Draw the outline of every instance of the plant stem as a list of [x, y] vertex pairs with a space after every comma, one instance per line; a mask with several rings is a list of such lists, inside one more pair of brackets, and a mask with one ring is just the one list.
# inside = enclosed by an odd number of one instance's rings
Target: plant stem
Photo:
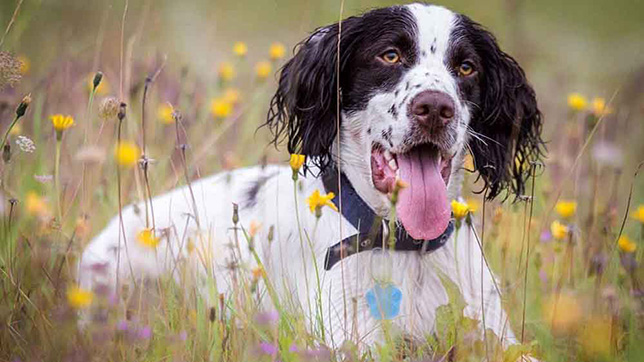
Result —
[[55, 180], [55, 189], [56, 193], [57, 203], [58, 223], [62, 228], [62, 212], [61, 199], [60, 176], [60, 158], [62, 141], [62, 137], [57, 137], [56, 143], [55, 154], [54, 176]]

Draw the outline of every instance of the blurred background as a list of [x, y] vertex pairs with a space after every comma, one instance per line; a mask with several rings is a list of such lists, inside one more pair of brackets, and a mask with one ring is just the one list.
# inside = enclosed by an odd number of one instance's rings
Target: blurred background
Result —
[[[208, 341], [226, 328], [209, 330], [198, 322], [206, 307], [191, 299], [157, 303], [149, 314], [139, 313], [135, 318], [118, 304], [109, 304], [110, 317], [93, 329], [107, 335], [85, 335], [76, 329], [74, 309], [83, 308], [68, 290], [75, 277], [74, 263], [85, 245], [119, 209], [115, 171], [120, 164], [123, 205], [145, 198], [145, 175], [135, 167], [142, 148], [152, 161], [148, 177], [152, 194], [159, 194], [186, 182], [221, 170], [267, 162], [286, 164], [290, 155], [267, 144], [271, 135], [262, 127], [280, 67], [288, 59], [294, 46], [317, 27], [338, 21], [342, 13], [340, 0], [299, 1], [295, 0], [176, 1], [168, 0], [0, 0], [0, 32], [12, 24], [0, 47], [0, 132], [6, 132], [24, 95], [32, 94], [27, 113], [9, 133], [10, 150], [3, 151], [2, 178], [0, 265], [0, 320], [9, 327], [0, 329], [0, 361], [35, 356], [77, 357], [95, 353], [106, 357], [116, 344], [120, 360], [151, 360], [141, 350], [190, 361], [197, 352], [214, 353]], [[495, 33], [503, 49], [518, 60], [534, 87], [544, 118], [544, 137], [549, 151], [544, 168], [538, 167], [534, 193], [516, 203], [494, 201], [485, 208], [487, 224], [482, 226], [481, 195], [465, 193], [479, 231], [485, 229], [487, 255], [500, 280], [515, 331], [525, 322], [527, 341], [534, 341], [530, 348], [546, 360], [639, 361], [644, 352], [643, 329], [644, 176], [634, 176], [644, 157], [644, 1], [626, 0], [455, 0], [434, 2], [471, 17]], [[126, 157], [114, 156], [118, 101], [128, 103], [121, 140], [129, 141]], [[154, 332], [136, 340], [134, 347], [119, 339], [126, 334], [117, 324], [123, 318], [140, 321], [138, 332], [151, 327]], [[373, 8], [407, 2], [346, 0], [341, 17], [356, 15]], [[57, 142], [50, 115], [71, 115], [76, 124]], [[147, 84], [145, 143], [141, 130], [143, 95]], [[248, 330], [240, 340], [262, 341], [263, 334]], [[100, 86], [94, 89], [92, 80], [99, 69], [104, 74]], [[476, 190], [475, 174], [466, 178], [466, 190]], [[528, 289], [526, 319], [522, 318], [523, 291]], [[525, 250], [526, 231], [534, 244], [530, 256]], [[236, 356], [247, 358], [247, 346], [240, 342]], [[171, 344], [156, 343], [160, 335], [174, 338]], [[315, 337], [301, 341], [298, 334], [291, 339], [308, 346]], [[187, 338], [190, 349], [172, 347]], [[179, 125], [172, 116], [174, 109], [183, 115]], [[523, 280], [527, 257], [530, 276]], [[528, 218], [528, 206], [534, 206], [534, 218]], [[100, 338], [115, 342], [106, 348]]]

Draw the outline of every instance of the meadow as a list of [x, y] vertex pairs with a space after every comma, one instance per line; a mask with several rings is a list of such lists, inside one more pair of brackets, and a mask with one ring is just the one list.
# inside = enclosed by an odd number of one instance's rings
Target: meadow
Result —
[[[543, 164], [530, 165], [533, 176], [525, 194], [517, 199], [485, 201], [475, 173], [466, 174], [463, 204], [453, 204], [454, 211], [479, 230], [488, 263], [495, 272], [513, 328], [524, 344], [502, 351], [493, 335], [477, 341], [474, 322], [464, 317], [458, 293], [450, 293], [450, 304], [440, 310], [436, 330], [420, 347], [389, 341], [365, 353], [351, 344], [334, 351], [324, 344], [323, 331], [277, 301], [274, 310], [259, 309], [262, 285], [270, 284], [262, 270], [235, 264], [241, 282], [231, 295], [221, 295], [216, 305], [207, 305], [197, 294], [195, 281], [187, 279], [180, 285], [167, 278], [111, 294], [84, 290], [76, 284], [76, 264], [84, 247], [124, 205], [137, 202], [219, 171], [263, 163], [289, 164], [289, 153], [269, 145], [270, 135], [263, 125], [280, 66], [287, 61], [295, 44], [316, 27], [373, 7], [391, 4], [385, 1], [233, 2], [111, 1], [107, 2], [18, 0], [0, 3], [0, 149], [0, 361], [448, 361], [515, 361], [525, 353], [546, 361], [641, 361], [644, 357], [644, 126], [644, 31], [639, 18], [644, 5], [627, 1], [565, 2], [490, 1], [479, 7], [472, 1], [439, 2], [486, 24], [523, 66], [535, 87], [545, 121], [544, 132], [548, 154]], [[255, 238], [258, 229], [270, 227], [257, 220], [239, 239], [255, 243], [271, 242]], [[153, 253], [160, 240], [143, 233], [137, 240]], [[98, 317], [80, 328], [79, 313], [90, 310]]]

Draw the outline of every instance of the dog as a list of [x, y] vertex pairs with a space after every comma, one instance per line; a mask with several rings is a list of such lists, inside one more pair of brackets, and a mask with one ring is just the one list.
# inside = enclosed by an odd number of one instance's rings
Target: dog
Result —
[[[213, 306], [219, 293], [227, 294], [237, 282], [233, 274], [257, 267], [260, 259], [267, 279], [272, 280], [275, 293], [311, 320], [323, 320], [328, 345], [338, 347], [348, 340], [366, 347], [383, 340], [382, 319], [390, 319], [390, 326], [406, 338], [421, 340], [434, 330], [438, 307], [449, 303], [446, 280], [457, 286], [465, 305], [464, 315], [481, 321], [479, 331], [492, 330], [505, 346], [517, 343], [504, 310], [494, 276], [484, 262], [477, 234], [471, 227], [455, 224], [449, 201], [460, 198], [465, 154], [470, 152], [486, 198], [522, 196], [531, 167], [545, 155], [541, 134], [542, 121], [534, 91], [518, 63], [500, 49], [493, 35], [471, 19], [439, 6], [417, 3], [373, 10], [318, 29], [296, 46], [293, 56], [282, 69], [265, 126], [271, 131], [276, 145], [285, 142], [290, 153], [306, 155], [304, 167], [296, 173], [287, 165], [265, 165], [229, 171], [207, 177], [140, 204], [127, 206], [85, 249], [79, 262], [78, 279], [83, 289], [108, 288], [113, 291], [124, 283], [168, 275], [180, 280], [179, 265], [188, 265], [197, 277], [201, 295]], [[151, 205], [155, 213], [153, 236], [160, 240], [155, 252], [135, 241], [147, 226], [144, 210]], [[311, 209], [305, 200], [315, 191], [335, 197]], [[252, 248], [243, 236], [255, 222]], [[269, 298], [264, 298], [267, 308], [274, 308]]]

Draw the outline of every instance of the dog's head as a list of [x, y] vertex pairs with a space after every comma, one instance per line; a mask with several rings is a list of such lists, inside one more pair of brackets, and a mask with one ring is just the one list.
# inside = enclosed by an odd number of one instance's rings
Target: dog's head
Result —
[[[468, 18], [438, 6], [413, 4], [378, 9], [317, 30], [296, 48], [296, 54], [282, 69], [278, 88], [272, 102], [267, 124], [274, 133], [276, 143], [286, 138], [289, 152], [305, 154], [321, 170], [338, 163], [362, 198], [381, 214], [388, 212], [388, 197], [398, 176], [409, 185], [401, 193], [396, 213], [409, 234], [416, 239], [432, 239], [444, 231], [450, 218], [449, 199], [458, 193], [463, 154], [467, 148], [473, 156], [475, 168], [484, 182], [484, 191], [490, 199], [506, 190], [518, 195], [522, 193], [531, 168], [525, 166], [542, 156], [541, 120], [534, 93], [518, 63], [499, 48], [493, 35]], [[340, 147], [336, 147], [338, 134]]]

